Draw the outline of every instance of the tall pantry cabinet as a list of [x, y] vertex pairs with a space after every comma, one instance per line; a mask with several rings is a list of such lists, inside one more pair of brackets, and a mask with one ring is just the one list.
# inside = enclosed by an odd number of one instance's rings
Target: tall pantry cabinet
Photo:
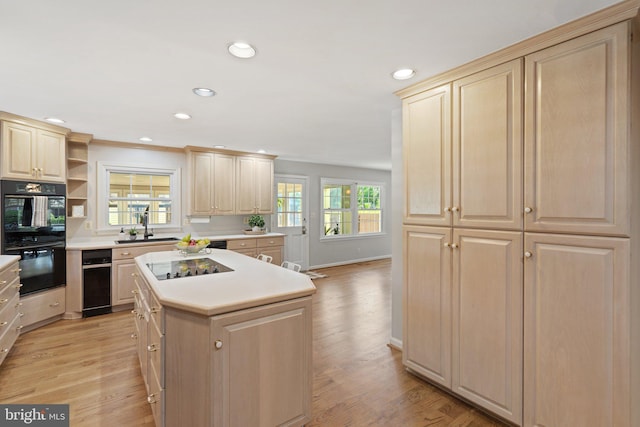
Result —
[[403, 99], [403, 143], [405, 180], [403, 364], [412, 371], [517, 425], [544, 427], [572, 425], [630, 427], [640, 425], [640, 265], [640, 219], [637, 204], [640, 199], [640, 133], [636, 127], [640, 120], [640, 55], [637, 41], [633, 41], [640, 1], [624, 2], [398, 92]]

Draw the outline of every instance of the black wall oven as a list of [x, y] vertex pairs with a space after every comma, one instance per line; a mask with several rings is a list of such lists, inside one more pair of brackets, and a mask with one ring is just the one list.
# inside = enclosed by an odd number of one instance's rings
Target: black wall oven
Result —
[[2, 255], [20, 255], [20, 274], [22, 286], [19, 294], [24, 295], [66, 284], [66, 255], [65, 251], [66, 227], [66, 215], [65, 184], [1, 180], [0, 185], [0, 194], [2, 202], [2, 229], [1, 233]]

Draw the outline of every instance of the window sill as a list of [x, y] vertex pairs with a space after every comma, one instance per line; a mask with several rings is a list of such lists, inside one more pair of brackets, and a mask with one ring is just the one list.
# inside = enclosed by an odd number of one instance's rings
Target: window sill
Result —
[[354, 235], [339, 235], [325, 236], [321, 236], [319, 240], [322, 242], [338, 241], [351, 240], [356, 240], [376, 238], [385, 237], [388, 233], [383, 232], [379, 233], [373, 233]]

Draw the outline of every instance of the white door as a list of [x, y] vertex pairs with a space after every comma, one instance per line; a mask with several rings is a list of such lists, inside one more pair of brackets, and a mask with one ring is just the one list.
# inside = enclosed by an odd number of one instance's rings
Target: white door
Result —
[[274, 215], [272, 215], [272, 231], [285, 234], [284, 260], [300, 264], [303, 270], [307, 270], [309, 265], [309, 258], [308, 225], [307, 220], [308, 216], [307, 177], [287, 175], [275, 175], [275, 200]]

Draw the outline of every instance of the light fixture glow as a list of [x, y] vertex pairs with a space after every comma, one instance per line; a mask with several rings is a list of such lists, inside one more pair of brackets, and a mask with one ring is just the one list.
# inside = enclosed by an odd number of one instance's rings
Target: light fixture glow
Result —
[[141, 141], [146, 142], [152, 142], [153, 140], [152, 138], [145, 136], [138, 139]]
[[63, 120], [58, 118], [52, 117], [46, 117], [45, 120], [52, 123], [59, 124], [63, 124], [66, 122]]
[[182, 120], [186, 120], [191, 119], [191, 116], [189, 114], [183, 113], [176, 113], [175, 112], [174, 117]]
[[411, 69], [399, 69], [392, 73], [392, 77], [397, 80], [404, 80], [412, 78], [415, 74], [415, 70]]
[[266, 150], [262, 149], [260, 149], [256, 152], [263, 154], [266, 153]]
[[247, 43], [243, 42], [234, 42], [228, 46], [229, 52], [234, 56], [239, 58], [246, 59], [251, 58], [256, 55], [256, 51], [254, 47]]
[[193, 93], [199, 96], [204, 97], [211, 97], [216, 95], [216, 92], [211, 89], [207, 88], [196, 88], [192, 89]]
[[213, 148], [219, 149], [223, 149], [227, 147], [224, 145], [214, 145]]

